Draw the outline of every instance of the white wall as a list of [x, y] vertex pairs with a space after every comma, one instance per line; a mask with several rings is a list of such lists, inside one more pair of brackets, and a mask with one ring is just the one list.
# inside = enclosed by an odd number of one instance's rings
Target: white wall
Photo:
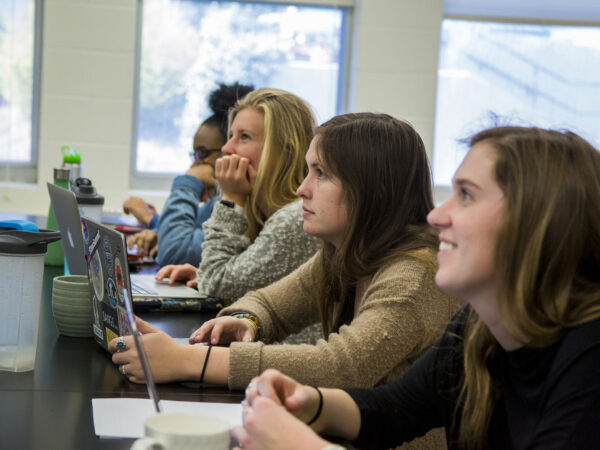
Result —
[[[85, 173], [105, 196], [107, 209], [117, 209], [129, 194], [129, 169], [132, 126], [137, 0], [44, 0], [41, 75], [40, 150], [37, 185], [0, 184], [0, 211], [39, 214], [47, 214], [49, 202], [45, 182], [52, 181], [53, 169], [61, 164], [60, 147], [65, 144], [73, 145], [81, 152]], [[439, 33], [443, 10], [443, 0], [361, 0], [355, 14], [357, 39], [352, 62], [351, 110], [384, 112], [410, 121], [422, 135], [428, 150], [432, 146]], [[144, 194], [146, 198], [162, 208], [166, 193]]]

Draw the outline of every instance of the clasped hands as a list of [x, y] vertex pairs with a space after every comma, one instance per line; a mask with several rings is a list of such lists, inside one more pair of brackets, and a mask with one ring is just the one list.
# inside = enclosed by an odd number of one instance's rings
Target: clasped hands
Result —
[[233, 428], [232, 434], [243, 449], [321, 449], [329, 444], [305, 425], [317, 412], [319, 405], [319, 395], [314, 387], [303, 385], [274, 369], [268, 369], [250, 382], [246, 390], [242, 417], [244, 426]]

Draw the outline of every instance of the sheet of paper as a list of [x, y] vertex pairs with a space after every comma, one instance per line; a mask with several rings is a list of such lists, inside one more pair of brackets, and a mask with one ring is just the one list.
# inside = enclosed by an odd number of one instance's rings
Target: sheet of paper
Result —
[[[104, 398], [100, 399], [92, 399], [92, 409], [95, 434], [100, 437], [107, 438], [139, 438], [144, 436], [144, 422], [146, 418], [155, 414], [154, 406], [150, 399], [112, 398]], [[174, 412], [188, 412], [201, 413], [221, 418], [230, 422], [232, 428], [241, 424], [242, 410], [241, 404], [234, 404], [199, 402], [189, 402], [161, 400], [160, 403], [163, 411], [167, 413]]]

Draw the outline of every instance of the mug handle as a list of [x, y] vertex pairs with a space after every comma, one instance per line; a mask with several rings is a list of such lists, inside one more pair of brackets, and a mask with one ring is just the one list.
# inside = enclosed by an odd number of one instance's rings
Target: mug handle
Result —
[[141, 438], [136, 440], [130, 449], [131, 450], [164, 450], [162, 443], [155, 439], [146, 437], [147, 438]]

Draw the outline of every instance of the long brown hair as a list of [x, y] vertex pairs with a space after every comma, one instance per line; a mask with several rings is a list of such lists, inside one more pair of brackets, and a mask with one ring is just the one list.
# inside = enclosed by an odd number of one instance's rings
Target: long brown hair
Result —
[[230, 125], [238, 113], [243, 109], [252, 108], [262, 112], [264, 116], [264, 134], [265, 138], [255, 183], [246, 205], [246, 216], [248, 220], [247, 236], [253, 241], [260, 232], [266, 220], [277, 210], [290, 203], [298, 200], [296, 193], [306, 174], [305, 156], [313, 136], [313, 131], [316, 123], [312, 111], [305, 101], [293, 94], [283, 90], [263, 88], [249, 93], [236, 103], [230, 114]]
[[[572, 133], [535, 128], [499, 127], [480, 132], [471, 139], [471, 146], [484, 141], [496, 149], [495, 178], [504, 194], [505, 209], [496, 244], [496, 267], [497, 299], [501, 320], [513, 338], [534, 348], [545, 347], [560, 339], [568, 329], [600, 317], [600, 153], [586, 141]], [[492, 412], [502, 388], [489, 369], [500, 346], [482, 321], [472, 312], [465, 339], [465, 377], [459, 404], [461, 409], [460, 442], [464, 448], [483, 448]]]
[[337, 116], [326, 122], [316, 130], [317, 154], [325, 168], [341, 181], [348, 212], [348, 229], [340, 248], [325, 242], [321, 254], [325, 274], [321, 288], [321, 317], [325, 334], [329, 332], [328, 323], [335, 302], [344, 301], [349, 287], [362, 277], [374, 274], [383, 263], [402, 254], [414, 256], [416, 250], [425, 247], [435, 248], [438, 244], [437, 233], [427, 223], [426, 216], [433, 207], [430, 169], [424, 145], [420, 137], [411, 125], [385, 114], [359, 113]]

